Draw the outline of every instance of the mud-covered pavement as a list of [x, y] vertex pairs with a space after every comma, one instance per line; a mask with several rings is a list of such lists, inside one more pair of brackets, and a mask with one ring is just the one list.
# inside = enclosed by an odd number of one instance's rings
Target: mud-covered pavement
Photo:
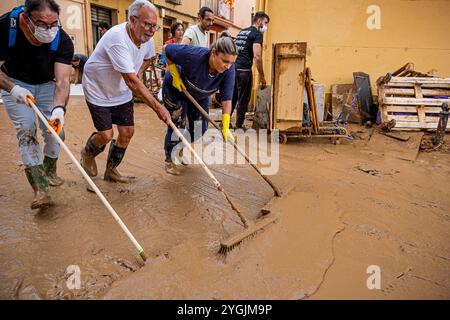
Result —
[[[278, 222], [224, 257], [216, 255], [220, 239], [240, 228], [239, 221], [201, 168], [195, 165], [183, 168], [183, 176], [169, 176], [164, 172], [162, 142], [165, 128], [149, 108], [139, 104], [135, 109], [136, 131], [119, 171], [139, 178], [131, 185], [111, 184], [102, 181], [101, 174], [94, 180], [149, 255], [149, 262], [143, 267], [132, 245], [95, 194], [87, 192], [85, 183], [66, 155], [62, 153], [58, 172], [65, 180], [64, 186], [51, 190], [56, 206], [41, 212], [30, 210], [32, 194], [20, 164], [14, 130], [2, 106], [0, 110], [0, 140], [4, 150], [1, 158], [0, 189], [1, 212], [0, 231], [0, 297], [6, 299], [297, 299], [361, 298], [374, 299], [421, 298], [450, 299], [450, 154], [444, 152], [420, 153], [415, 163], [380, 152], [385, 146], [368, 142], [372, 129], [361, 129], [353, 143], [331, 144], [326, 140], [321, 143], [302, 141], [280, 146], [280, 172], [271, 179], [284, 190], [291, 190], [273, 209], [280, 214]], [[243, 211], [253, 218], [259, 217], [261, 208], [273, 197], [272, 191], [249, 165], [212, 166], [213, 172]], [[66, 142], [77, 158], [93, 128], [89, 113], [82, 99], [72, 97], [66, 121]], [[367, 289], [367, 267], [377, 265], [381, 270], [381, 290]], [[68, 290], [66, 268], [71, 265], [80, 266], [81, 289]], [[105, 169], [106, 152], [97, 158], [100, 174]]]

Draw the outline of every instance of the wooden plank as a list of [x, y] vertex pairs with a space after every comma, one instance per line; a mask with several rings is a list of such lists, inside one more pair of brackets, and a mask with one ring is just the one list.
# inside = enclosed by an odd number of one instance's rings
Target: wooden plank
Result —
[[386, 94], [387, 94], [387, 90], [390, 90], [390, 88], [386, 88], [383, 86], [377, 86], [377, 97], [379, 105], [380, 106], [381, 106], [383, 105], [383, 101], [382, 101]]
[[411, 83], [430, 84], [450, 84], [450, 78], [436, 78], [416, 77], [393, 77], [387, 85], [391, 83]]
[[412, 63], [408, 63], [404, 65], [404, 66], [393, 72], [392, 71], [392, 76], [394, 76], [395, 77], [400, 75], [406, 71], [412, 70], [413, 69], [413, 65]]
[[296, 121], [300, 127], [303, 119], [303, 99], [305, 75], [306, 55], [306, 43], [285, 43], [274, 45], [274, 54], [275, 60], [273, 74], [273, 85], [274, 89], [273, 94], [273, 109], [272, 128], [278, 128], [279, 121]]
[[417, 111], [418, 114], [419, 122], [425, 122], [425, 107], [421, 105], [422, 106], [418, 106]]
[[418, 116], [416, 115], [388, 115], [388, 121], [393, 119], [397, 121], [414, 122], [426, 122], [424, 121], [418, 121]]
[[[276, 129], [275, 122], [275, 93], [277, 89], [278, 91], [278, 85], [276, 79], [275, 74], [277, 59], [273, 58], [272, 65], [272, 86], [271, 99], [269, 115], [269, 122], [270, 122], [269, 126], [271, 130], [272, 130]], [[276, 45], [272, 43], [272, 54], [274, 58], [276, 56]]]
[[382, 104], [395, 105], [419, 105], [436, 106], [440, 106], [444, 103], [450, 104], [450, 98], [448, 99], [439, 99], [425, 98], [421, 99], [409, 98], [384, 97], [382, 102], [384, 103]]
[[415, 98], [418, 99], [422, 99], [423, 97], [422, 91], [421, 84], [415, 83], [414, 86], [415, 94]]
[[385, 122], [389, 121], [388, 116], [389, 116], [386, 110], [382, 110], [382, 121]]
[[[423, 85], [422, 83], [422, 88], [435, 88], [450, 89], [450, 84], [440, 83], [433, 84], [431, 83], [424, 83]], [[412, 88], [414, 87], [414, 83], [403, 83], [399, 82], [401, 83], [390, 83], [385, 85], [386, 87], [390, 87], [397, 88], [395, 87], [406, 88], [404, 87], [410, 88], [408, 87]]]
[[319, 126], [317, 117], [316, 106], [315, 101], [314, 90], [311, 79], [311, 72], [309, 68], [306, 68], [306, 77], [305, 84], [307, 92], [308, 101], [309, 101], [310, 118], [312, 122], [313, 126], [314, 134], [318, 134], [319, 130]]
[[[395, 129], [404, 129], [402, 128], [408, 129], [406, 128], [415, 129], [436, 129], [438, 124], [437, 122], [427, 122], [423, 123], [417, 122], [397, 121], [396, 122], [394, 130]], [[450, 129], [450, 121], [447, 126], [447, 129]]]
[[406, 141], [402, 141], [388, 137], [386, 137], [384, 133], [380, 134], [375, 132], [367, 144], [367, 150], [364, 150], [365, 153], [374, 154], [386, 157], [392, 157], [405, 160], [414, 161], [416, 160], [422, 138], [424, 134], [423, 132], [411, 133], [398, 133], [401, 137], [403, 136], [407, 137]]
[[301, 129], [302, 128], [298, 126], [298, 121], [280, 121], [280, 122], [276, 124], [277, 129], [281, 131], [300, 131]]
[[406, 122], [410, 122], [429, 123], [438, 123], [439, 121], [439, 117], [424, 117], [423, 121], [418, 121], [418, 116], [416, 115], [390, 115], [390, 113], [387, 117], [388, 119], [387, 121], [394, 119], [394, 120], [402, 122], [404, 121]]
[[[410, 122], [396, 121], [396, 125], [394, 129], [404, 128], [419, 129], [436, 129], [437, 127], [437, 123], [427, 122], [429, 123]], [[447, 126], [447, 129], [450, 129], [450, 121]]]
[[[420, 122], [425, 122], [425, 116], [424, 105], [419, 105], [421, 106], [418, 106], [417, 110], [419, 121]], [[418, 99], [423, 99], [421, 84], [416, 83], [414, 86], [415, 92], [415, 98]]]
[[300, 59], [305, 58], [305, 54], [278, 54], [277, 58], [280, 59]]
[[[408, 89], [410, 88], [384, 88], [384, 91], [386, 95], [394, 95], [411, 96], [415, 96], [415, 92], [414, 88]], [[423, 97], [430, 96], [450, 96], [450, 87], [448, 90], [444, 89], [433, 89], [421, 88]]]
[[425, 118], [425, 122], [428, 123], [438, 123], [439, 121], [439, 117], [434, 117], [426, 116]]
[[410, 138], [410, 136], [402, 136], [401, 133], [389, 132], [382, 132], [380, 133], [386, 136], [390, 137], [397, 140], [405, 142], [409, 140]]
[[280, 60], [278, 72], [280, 73], [278, 77], [279, 87], [276, 94], [277, 108], [276, 115], [277, 119], [294, 120], [302, 121], [303, 115], [303, 86], [298, 83], [303, 83], [304, 79], [303, 72], [301, 72], [304, 64], [304, 60], [297, 60], [291, 59], [289, 60]]
[[[387, 112], [405, 112], [416, 113], [417, 111], [417, 107], [413, 106], [397, 106], [383, 105], [385, 106], [381, 106], [386, 109]], [[431, 107], [427, 106], [425, 110], [426, 113], [440, 113], [442, 110], [442, 108], [438, 107]]]

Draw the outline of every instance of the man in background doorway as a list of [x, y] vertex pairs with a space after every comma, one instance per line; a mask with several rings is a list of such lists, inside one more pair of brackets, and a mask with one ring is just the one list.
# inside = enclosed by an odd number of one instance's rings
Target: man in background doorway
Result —
[[99, 23], [99, 27], [100, 37], [101, 37], [112, 27], [106, 22], [103, 21]]

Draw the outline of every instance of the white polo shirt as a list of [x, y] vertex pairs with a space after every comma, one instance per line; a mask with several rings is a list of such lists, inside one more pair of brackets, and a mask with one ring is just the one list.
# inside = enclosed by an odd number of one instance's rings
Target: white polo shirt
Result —
[[208, 46], [209, 41], [208, 37], [209, 33], [207, 32], [203, 33], [198, 26], [199, 25], [193, 25], [195, 26], [190, 26], [185, 32], [183, 36], [189, 38], [191, 41], [190, 45], [202, 47], [209, 48], [209, 44]]
[[155, 56], [154, 40], [143, 43], [139, 49], [132, 41], [127, 33], [126, 26], [126, 22], [113, 27], [104, 34], [97, 45], [94, 51], [85, 64], [82, 82], [84, 92], [86, 100], [94, 105], [108, 107], [120, 105], [125, 103], [131, 100], [133, 96], [132, 92], [125, 83], [121, 73], [137, 73], [142, 65], [144, 60], [150, 59]]

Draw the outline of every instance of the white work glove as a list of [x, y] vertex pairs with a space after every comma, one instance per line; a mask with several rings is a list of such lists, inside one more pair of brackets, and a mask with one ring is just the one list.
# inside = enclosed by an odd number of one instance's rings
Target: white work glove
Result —
[[57, 108], [54, 108], [51, 115], [50, 122], [51, 122], [56, 119], [59, 119], [61, 123], [61, 126], [65, 125], [64, 124], [64, 109], [60, 107], [55, 107]]
[[34, 98], [31, 92], [28, 90], [18, 85], [16, 85], [11, 89], [10, 93], [13, 98], [19, 103], [23, 103], [29, 106], [31, 106], [27, 98], [27, 97], [32, 99], [34, 102]]

